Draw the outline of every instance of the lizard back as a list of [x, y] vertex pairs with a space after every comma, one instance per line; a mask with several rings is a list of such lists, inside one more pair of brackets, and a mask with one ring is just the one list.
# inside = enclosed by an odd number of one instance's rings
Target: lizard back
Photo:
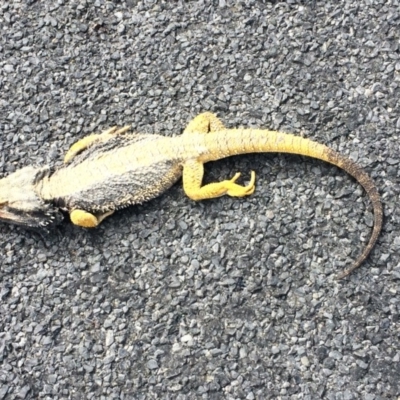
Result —
[[95, 144], [73, 158], [71, 162], [58, 169], [50, 177], [45, 178], [38, 189], [42, 197], [64, 210], [79, 208], [92, 212], [102, 212], [126, 207], [132, 204], [141, 203], [155, 197], [165, 191], [180, 178], [182, 168], [173, 149], [164, 143], [170, 138], [157, 135], [138, 135], [117, 135], [108, 141]]

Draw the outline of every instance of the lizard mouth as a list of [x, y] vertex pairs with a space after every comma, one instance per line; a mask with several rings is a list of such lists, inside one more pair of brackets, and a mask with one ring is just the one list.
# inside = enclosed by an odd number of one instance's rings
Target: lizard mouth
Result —
[[45, 168], [25, 167], [0, 180], [0, 220], [10, 223], [33, 228], [46, 228], [62, 220], [61, 214], [58, 208], [40, 198], [36, 190], [37, 182], [49, 173], [49, 168]]
[[11, 218], [9, 217], [10, 213], [8, 212], [6, 208], [7, 208], [8, 204], [7, 202], [4, 202], [0, 203], [0, 219], [7, 219]]
[[61, 213], [56, 212], [52, 213], [52, 212], [47, 213], [42, 211], [32, 211], [28, 213], [18, 210], [11, 209], [7, 210], [7, 209], [0, 208], [0, 220], [9, 223], [22, 226], [34, 228], [45, 228], [50, 227], [59, 223], [63, 218]]
[[62, 214], [56, 209], [43, 205], [39, 208], [21, 209], [10, 206], [9, 203], [2, 203], [0, 206], [0, 219], [8, 223], [34, 228], [46, 228], [59, 223], [63, 218]]
[[23, 213], [22, 211], [11, 208], [9, 206], [7, 202], [0, 204], [0, 219], [12, 223], [19, 224], [23, 224]]

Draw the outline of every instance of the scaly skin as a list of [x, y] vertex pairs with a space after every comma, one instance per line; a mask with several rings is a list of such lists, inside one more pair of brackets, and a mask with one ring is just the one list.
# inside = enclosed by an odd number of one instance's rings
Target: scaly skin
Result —
[[[346, 276], [360, 265], [366, 259], [377, 240], [381, 229], [383, 216], [381, 200], [376, 187], [366, 172], [355, 163], [322, 144], [301, 137], [274, 131], [254, 129], [227, 129], [217, 117], [210, 113], [202, 113], [190, 122], [182, 135], [174, 137], [165, 137], [157, 135], [125, 134], [129, 127], [120, 129], [112, 128], [100, 134], [87, 136], [73, 145], [65, 156], [65, 166], [51, 173], [46, 170], [37, 177], [30, 179], [30, 208], [40, 212], [40, 222], [36, 222], [36, 226], [45, 226], [59, 219], [53, 215], [51, 221], [44, 219], [56, 211], [47, 208], [52, 204], [55, 208], [69, 212], [71, 220], [74, 224], [85, 227], [94, 227], [117, 209], [149, 200], [164, 192], [182, 176], [184, 191], [193, 200], [209, 199], [225, 195], [240, 197], [251, 195], [255, 189], [255, 173], [251, 172], [251, 181], [245, 186], [237, 184], [239, 172], [231, 179], [202, 186], [204, 163], [239, 154], [263, 152], [278, 152], [298, 154], [323, 160], [341, 168], [354, 177], [365, 189], [372, 203], [374, 212], [374, 226], [370, 240], [362, 253], [350, 268], [338, 277]], [[12, 175], [0, 181], [0, 218], [13, 222], [24, 224], [21, 212], [24, 208], [20, 201], [17, 207], [2, 208], [2, 204], [11, 204], [7, 199], [7, 187], [2, 191], [2, 181], [12, 182]], [[9, 190], [8, 198], [19, 198], [20, 192], [16, 194]], [[25, 224], [32, 226], [36, 214], [31, 212], [30, 222]], [[27, 187], [26, 178], [22, 172], [22, 184]], [[19, 214], [13, 218], [13, 210], [19, 208]]]

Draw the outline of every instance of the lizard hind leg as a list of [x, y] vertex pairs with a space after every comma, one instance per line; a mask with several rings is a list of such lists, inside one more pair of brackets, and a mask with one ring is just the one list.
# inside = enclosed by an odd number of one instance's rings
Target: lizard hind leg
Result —
[[215, 114], [209, 112], [205, 112], [200, 114], [190, 121], [183, 133], [184, 135], [194, 133], [207, 133], [226, 129], [221, 120], [217, 118]]
[[64, 163], [66, 164], [70, 162], [74, 157], [85, 150], [93, 144], [100, 142], [104, 142], [116, 135], [124, 133], [130, 129], [130, 126], [126, 126], [119, 129], [115, 126], [108, 129], [99, 134], [92, 134], [85, 137], [79, 140], [73, 144], [67, 152], [64, 157]]
[[93, 214], [83, 210], [77, 209], [71, 211], [70, 216], [71, 222], [75, 225], [87, 228], [93, 228], [97, 226], [107, 217], [113, 214], [113, 210], [104, 213], [98, 214]]
[[209, 199], [227, 195], [234, 197], [242, 197], [250, 195], [255, 191], [255, 172], [251, 171], [251, 179], [248, 185], [244, 186], [237, 184], [236, 181], [239, 177], [241, 173], [236, 173], [233, 178], [219, 182], [212, 183], [201, 186], [204, 172], [203, 162], [195, 161], [187, 161], [183, 167], [183, 185], [186, 195], [193, 200], [198, 200]]

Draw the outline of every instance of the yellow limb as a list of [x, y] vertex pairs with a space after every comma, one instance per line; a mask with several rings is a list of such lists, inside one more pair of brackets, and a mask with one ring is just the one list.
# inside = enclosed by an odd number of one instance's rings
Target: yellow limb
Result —
[[253, 194], [255, 187], [255, 172], [251, 171], [251, 179], [248, 185], [244, 186], [235, 183], [241, 173], [236, 173], [232, 179], [208, 184], [201, 187], [204, 171], [203, 163], [196, 161], [187, 161], [183, 167], [183, 185], [186, 195], [193, 200], [198, 200], [209, 199], [227, 195], [234, 197], [242, 197]]
[[223, 130], [226, 129], [221, 120], [217, 118], [215, 114], [208, 112], [200, 114], [190, 121], [183, 133], [183, 134], [200, 133], [205, 133]]
[[71, 222], [75, 225], [87, 228], [92, 228], [97, 226], [107, 217], [113, 214], [114, 210], [109, 211], [104, 213], [95, 215], [80, 209], [74, 209], [70, 214]]
[[117, 127], [113, 127], [105, 131], [100, 134], [93, 134], [85, 137], [81, 139], [72, 145], [66, 154], [64, 158], [64, 162], [65, 164], [69, 162], [78, 154], [85, 150], [89, 147], [95, 143], [100, 142], [104, 142], [116, 135], [124, 133], [131, 128], [130, 126], [126, 126], [119, 129]]

